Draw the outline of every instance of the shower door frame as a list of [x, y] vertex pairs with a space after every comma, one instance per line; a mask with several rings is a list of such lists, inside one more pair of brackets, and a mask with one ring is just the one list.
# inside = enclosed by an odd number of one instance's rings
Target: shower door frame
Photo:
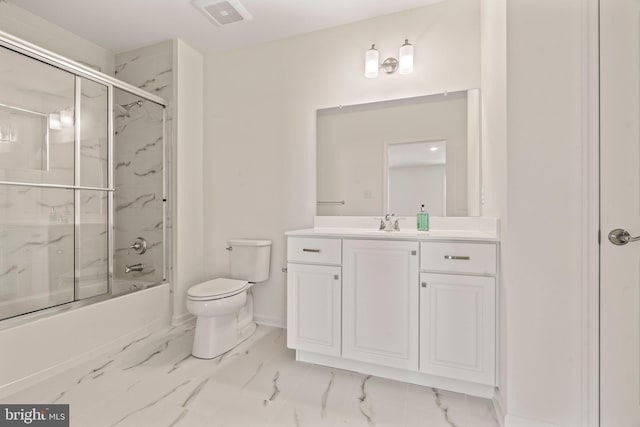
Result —
[[79, 137], [80, 127], [79, 114], [75, 115], [79, 118], [75, 125], [74, 170], [74, 185], [0, 181], [0, 185], [25, 186], [43, 188], [74, 189], [74, 252], [79, 246], [79, 195], [82, 190], [107, 192], [108, 261], [108, 286], [107, 293], [83, 299], [78, 299], [77, 278], [77, 265], [74, 266], [76, 280], [74, 280], [74, 301], [29, 312], [5, 319], [0, 319], [0, 330], [13, 326], [34, 315], [52, 314], [65, 310], [113, 298], [111, 294], [115, 260], [114, 235], [114, 195], [115, 189], [114, 174], [114, 87], [162, 106], [162, 145], [163, 189], [162, 193], [163, 209], [163, 252], [162, 281], [156, 284], [166, 283], [168, 270], [167, 259], [167, 207], [169, 186], [167, 169], [167, 134], [166, 125], [168, 102], [162, 98], [121, 80], [95, 70], [0, 30], [0, 46], [70, 73], [75, 79], [75, 93], [76, 107], [79, 97], [82, 78], [104, 85], [107, 89], [107, 127], [108, 179], [106, 188], [76, 185], [79, 184], [79, 146], [81, 142]]

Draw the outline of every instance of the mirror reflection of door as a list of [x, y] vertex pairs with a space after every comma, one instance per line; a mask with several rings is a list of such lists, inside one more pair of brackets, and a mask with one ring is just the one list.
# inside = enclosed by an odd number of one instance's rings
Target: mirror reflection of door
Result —
[[420, 204], [425, 204], [425, 211], [434, 216], [446, 216], [446, 141], [442, 140], [401, 143], [394, 143], [386, 144], [387, 150], [386, 156], [387, 184], [386, 192], [387, 212], [403, 216], [413, 216], [420, 210]]

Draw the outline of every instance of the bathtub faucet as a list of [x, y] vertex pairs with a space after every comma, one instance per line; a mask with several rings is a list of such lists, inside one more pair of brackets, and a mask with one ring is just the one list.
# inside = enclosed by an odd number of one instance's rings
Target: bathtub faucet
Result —
[[138, 272], [143, 271], [144, 267], [144, 265], [140, 263], [137, 264], [129, 265], [126, 266], [125, 273], [129, 273], [133, 271], [137, 271]]

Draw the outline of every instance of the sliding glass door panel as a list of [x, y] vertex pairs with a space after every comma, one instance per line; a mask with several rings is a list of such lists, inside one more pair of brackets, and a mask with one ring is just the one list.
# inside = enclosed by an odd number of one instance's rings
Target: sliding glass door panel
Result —
[[6, 318], [74, 301], [74, 190], [0, 185], [0, 319]]
[[75, 78], [72, 74], [6, 48], [0, 46], [0, 181], [70, 185], [74, 184], [74, 152], [75, 130], [74, 124], [75, 106]]
[[89, 298], [108, 293], [109, 274], [108, 228], [108, 192], [100, 191], [76, 190], [79, 203], [79, 216], [76, 222], [76, 279], [77, 287], [76, 296], [77, 300]]

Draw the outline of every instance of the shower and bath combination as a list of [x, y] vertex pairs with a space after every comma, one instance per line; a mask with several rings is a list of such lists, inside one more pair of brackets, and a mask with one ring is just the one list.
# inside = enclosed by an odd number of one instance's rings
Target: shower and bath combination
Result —
[[[0, 34], [0, 128], [12, 130], [0, 149], [0, 320], [42, 310], [54, 311], [56, 306], [82, 305], [165, 282], [167, 274], [167, 178], [165, 162], [165, 100], [136, 87], [22, 44]], [[56, 126], [62, 113], [65, 117], [65, 126]]]

